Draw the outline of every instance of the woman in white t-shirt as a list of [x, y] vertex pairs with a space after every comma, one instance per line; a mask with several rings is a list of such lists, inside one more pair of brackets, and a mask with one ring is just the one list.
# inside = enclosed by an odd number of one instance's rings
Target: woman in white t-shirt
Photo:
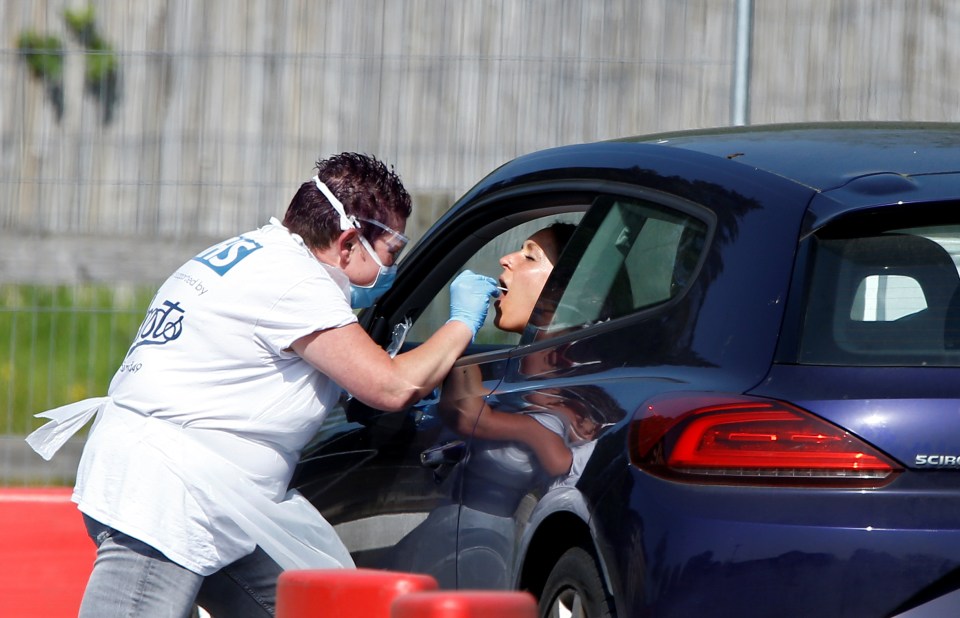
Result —
[[39, 415], [52, 420], [27, 439], [48, 460], [65, 440], [95, 415], [97, 420], [84, 447], [73, 497], [99, 550], [81, 607], [80, 616], [187, 616], [197, 602], [214, 616], [271, 616], [274, 611], [276, 579], [283, 568], [353, 567], [351, 557], [329, 524], [303, 497], [286, 489], [301, 450], [344, 389], [368, 405], [387, 411], [401, 411], [436, 388], [483, 324], [491, 296], [498, 294], [496, 280], [465, 271], [451, 284], [451, 319], [413, 351], [391, 357], [358, 325], [353, 309], [368, 306], [392, 284], [397, 259], [408, 240], [403, 234], [412, 203], [397, 175], [374, 157], [345, 153], [317, 162], [317, 175], [298, 189], [281, 224], [278, 220], [214, 246], [187, 261], [160, 287], [106, 397], [80, 402]]
[[[509, 413], [492, 409], [481, 395], [479, 366], [465, 365], [454, 369], [444, 382], [440, 403], [440, 410], [448, 424], [456, 431], [479, 440], [516, 443], [522, 446], [522, 450], [509, 451], [520, 455], [502, 456], [502, 465], [528, 469], [525, 478], [539, 472], [553, 478], [570, 474], [574, 465], [573, 437], [583, 421], [578, 409], [554, 403], [562, 399], [546, 399], [550, 406], [538, 402], [534, 407], [541, 412], [553, 410], [547, 414]], [[541, 293], [564, 247], [575, 229], [575, 224], [557, 222], [540, 230], [524, 241], [518, 250], [500, 258], [503, 271], [498, 282], [505, 290], [495, 304], [495, 326], [504, 331], [522, 333], [530, 318]], [[538, 354], [529, 354], [523, 361], [528, 364], [539, 361]], [[529, 462], [532, 454], [538, 465], [536, 471]], [[525, 460], [523, 465], [513, 462], [518, 456]]]

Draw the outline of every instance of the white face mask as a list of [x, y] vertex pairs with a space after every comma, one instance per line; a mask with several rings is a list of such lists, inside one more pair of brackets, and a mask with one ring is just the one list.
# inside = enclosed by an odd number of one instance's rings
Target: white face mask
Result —
[[[384, 266], [376, 252], [361, 232], [361, 225], [356, 217], [347, 215], [342, 204], [318, 176], [314, 176], [313, 180], [335, 210], [340, 216], [340, 227], [341, 231], [356, 229], [359, 241], [378, 266], [378, 272], [373, 282], [364, 286], [351, 283], [351, 307], [356, 309], [370, 307], [391, 287], [396, 277], [396, 264], [389, 267]], [[408, 242], [406, 237], [381, 223], [374, 221], [369, 221], [390, 233], [404, 245]], [[394, 252], [395, 257], [399, 255], [399, 249]]]

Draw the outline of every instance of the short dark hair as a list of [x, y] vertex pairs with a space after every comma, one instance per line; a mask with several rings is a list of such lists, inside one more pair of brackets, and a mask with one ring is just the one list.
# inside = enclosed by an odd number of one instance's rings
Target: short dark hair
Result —
[[[317, 175], [343, 205], [347, 214], [376, 221], [397, 229], [412, 213], [412, 200], [395, 171], [371, 155], [345, 152], [316, 162]], [[289, 230], [301, 236], [309, 248], [326, 248], [341, 234], [339, 216], [312, 179], [302, 184], [288, 207], [283, 223]], [[384, 233], [380, 227], [361, 223], [361, 234], [371, 242]]]

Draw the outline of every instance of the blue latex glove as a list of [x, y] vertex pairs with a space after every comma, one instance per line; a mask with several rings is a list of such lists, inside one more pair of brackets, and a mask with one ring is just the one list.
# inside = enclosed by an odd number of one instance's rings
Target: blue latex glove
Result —
[[450, 286], [451, 307], [450, 312], [450, 321], [461, 321], [469, 326], [475, 336], [484, 323], [488, 311], [490, 298], [499, 296], [500, 292], [496, 280], [490, 277], [477, 274], [469, 270], [465, 270], [453, 280]]

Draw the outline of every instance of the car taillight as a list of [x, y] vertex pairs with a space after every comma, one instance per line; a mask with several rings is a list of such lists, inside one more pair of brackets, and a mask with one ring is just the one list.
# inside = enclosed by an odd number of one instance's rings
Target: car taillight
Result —
[[635, 414], [629, 433], [629, 451], [633, 464], [655, 475], [696, 482], [713, 481], [760, 484], [824, 484], [865, 487], [882, 485], [890, 481], [901, 468], [886, 455], [840, 428], [801, 409], [780, 401], [733, 395], [694, 393], [672, 393], [654, 398]]

